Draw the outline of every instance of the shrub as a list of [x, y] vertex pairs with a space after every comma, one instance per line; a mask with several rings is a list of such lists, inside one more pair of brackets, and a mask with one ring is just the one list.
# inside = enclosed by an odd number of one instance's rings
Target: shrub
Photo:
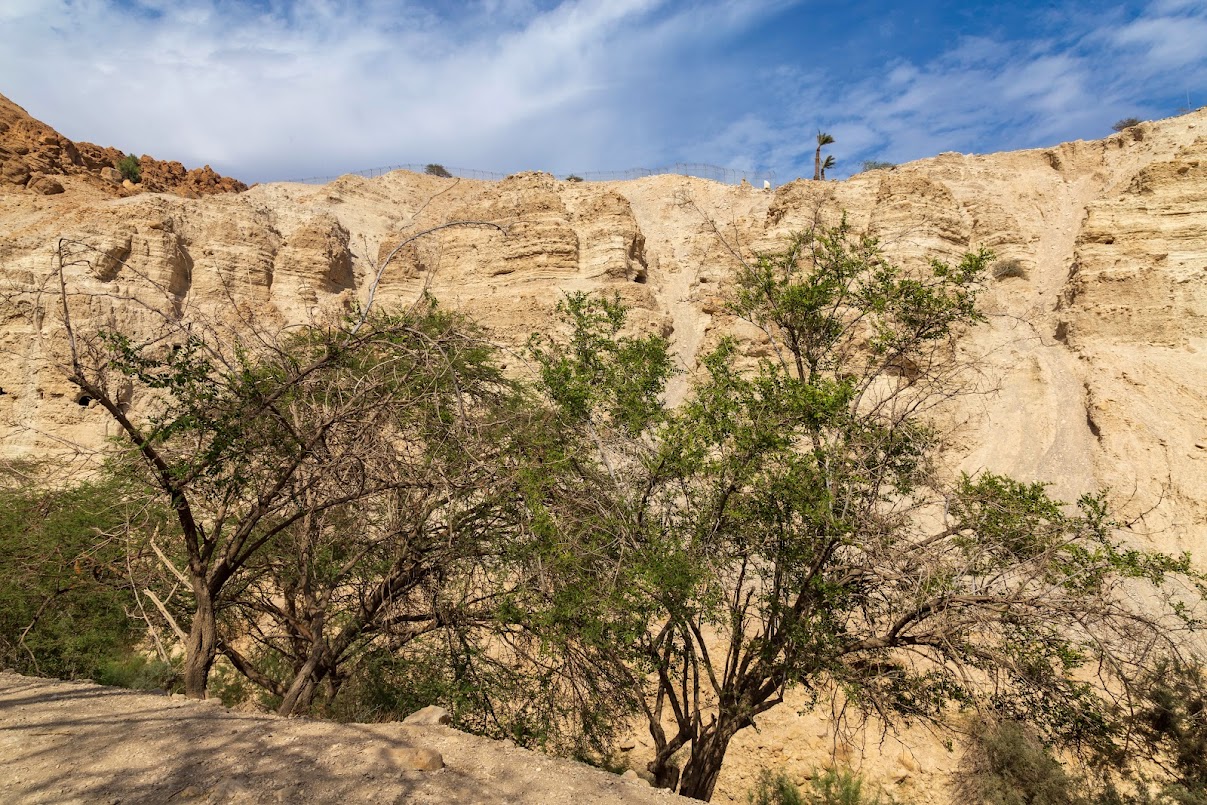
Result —
[[880, 805], [885, 800], [880, 792], [872, 793], [865, 790], [865, 782], [862, 776], [848, 769], [829, 768], [815, 776], [806, 790], [802, 790], [784, 773], [774, 773], [766, 769], [761, 772], [754, 788], [747, 795], [747, 801], [753, 805]]
[[565, 179], [565, 181], [578, 183], [584, 181], [582, 177], [575, 174], [569, 174]]
[[137, 184], [141, 181], [141, 171], [139, 159], [132, 154], [128, 154], [117, 162], [117, 168], [123, 178]]
[[861, 171], [866, 172], [876, 170], [896, 168], [896, 164], [890, 162], [875, 160], [866, 160], [861, 163]]
[[997, 280], [1001, 280], [1009, 278], [1027, 278], [1027, 272], [1020, 259], [1014, 258], [1005, 258], [999, 260], [994, 263], [991, 270], [993, 277]]
[[747, 801], [753, 805], [805, 805], [805, 801], [798, 786], [784, 773], [774, 773], [765, 768], [760, 774], [754, 788], [747, 795]]
[[426, 164], [425, 170], [425, 174], [435, 176], [442, 178], [452, 178], [452, 174], [443, 165], [435, 163]]
[[1015, 721], [1005, 721], [998, 723], [983, 723], [972, 731], [972, 740], [962, 760], [956, 779], [956, 799], [986, 805], [1080, 805], [1087, 802], [1078, 792], [1086, 789], [1087, 782], [1078, 776], [1069, 774], [1050, 750], [1024, 725]]
[[1120, 132], [1128, 128], [1138, 125], [1142, 122], [1140, 119], [1133, 117], [1129, 117], [1120, 120], [1113, 124], [1112, 129], [1116, 132]]
[[146, 680], [145, 661], [136, 649], [145, 628], [126, 614], [132, 607], [126, 561], [127, 491], [114, 481], [98, 480], [51, 490], [38, 488], [38, 477], [9, 464], [0, 468], [0, 600], [0, 663], [22, 673], [71, 678], [87, 678], [111, 684], [162, 686]]
[[880, 792], [870, 793], [865, 790], [865, 782], [862, 776], [848, 769], [829, 768], [811, 780], [811, 791], [807, 792], [805, 801], [810, 805], [879, 805], [884, 801]]

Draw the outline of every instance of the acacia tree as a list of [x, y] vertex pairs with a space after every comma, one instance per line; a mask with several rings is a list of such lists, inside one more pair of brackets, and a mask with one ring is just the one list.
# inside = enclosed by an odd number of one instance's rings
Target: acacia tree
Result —
[[[242, 601], [241, 594], [261, 583], [268, 558], [291, 544], [308, 573], [328, 564], [328, 587], [316, 591], [313, 575], [298, 580], [310, 598], [292, 621], [307, 638], [307, 657], [282, 693], [287, 712], [339, 661], [348, 638], [328, 634], [323, 623], [331, 595], [372, 562], [382, 561], [376, 551], [390, 544], [390, 559], [376, 569], [371, 589], [343, 629], [366, 628], [384, 608], [420, 580], [438, 557], [425, 555], [422, 540], [375, 539], [375, 531], [340, 531], [351, 511], [379, 509], [390, 496], [419, 497], [430, 510], [447, 502], [439, 475], [441, 460], [465, 448], [475, 414], [485, 403], [506, 393], [507, 385], [483, 344], [457, 319], [426, 301], [402, 315], [347, 316], [326, 327], [310, 326], [271, 340], [261, 332], [255, 340], [220, 340], [195, 334], [139, 341], [114, 332], [75, 342], [69, 379], [111, 414], [143, 460], [149, 484], [172, 503], [179, 529], [172, 542], [185, 561], [178, 573], [190, 588], [183, 678], [187, 695], [204, 698], [210, 667], [221, 648], [247, 673], [252, 669], [234, 650], [235, 636], [221, 633], [221, 617]], [[145, 396], [137, 422], [113, 389], [130, 380]], [[341, 542], [315, 537], [338, 530]], [[453, 552], [464, 547], [455, 540], [446, 540]]]
[[[185, 645], [183, 677], [187, 695], [204, 698], [211, 666], [221, 653], [248, 679], [279, 699], [279, 713], [307, 711], [320, 693], [329, 704], [349, 677], [365, 678], [361, 662], [386, 657], [391, 668], [433, 676], [465, 726], [571, 752], [598, 746], [633, 701], [626, 677], [607, 652], [624, 617], [593, 617], [618, 612], [606, 585], [572, 585], [598, 570], [597, 554], [568, 554], [543, 512], [591, 511], [591, 475], [565, 471], [575, 461], [548, 408], [503, 374], [496, 349], [464, 318], [442, 311], [429, 297], [393, 315], [373, 308], [275, 332], [247, 320], [228, 328], [175, 318], [171, 307], [143, 337], [117, 332], [86, 333], [71, 318], [81, 292], [72, 292], [63, 268], [92, 260], [93, 252], [63, 242], [59, 251], [59, 299], [67, 339], [66, 376], [115, 420], [151, 495], [168, 502], [176, 523], [152, 547], [162, 560], [166, 590], [153, 600]], [[376, 268], [379, 276], [400, 246]]]
[[[631, 421], [639, 433], [610, 429], [596, 439], [617, 546], [614, 560], [625, 567], [632, 604], [649, 618], [637, 644], [647, 676], [635, 675], [656, 750], [648, 766], [660, 783], [702, 800], [711, 797], [730, 741], [795, 687], [839, 698], [845, 710], [895, 723], [913, 718], [939, 721], [950, 706], [985, 708], [1028, 721], [1050, 738], [1109, 740], [1105, 691], [1126, 684], [1156, 644], [1176, 651], [1177, 633], [1196, 624], [1190, 603], [1203, 589], [1187, 558], [1135, 551], [1122, 545], [1101, 496], [1086, 496], [1072, 509], [1048, 498], [1043, 487], [991, 474], [948, 480], [934, 465], [940, 443], [926, 416], [931, 408], [971, 389], [952, 344], [963, 329], [982, 320], [975, 303], [990, 253], [967, 254], [957, 266], [938, 262], [911, 274], [885, 261], [873, 239], [856, 236], [845, 223], [796, 235], [783, 252], [761, 255], [740, 272], [730, 311], [760, 328], [772, 357], [752, 361], [729, 339], [702, 358], [703, 375], [682, 407], [664, 411], [657, 403], [666, 374], [649, 370], [651, 351], [589, 348], [609, 330], [580, 315], [570, 344], [544, 353], [544, 377], [552, 398], [594, 434], [599, 421]], [[609, 378], [644, 377], [649, 383], [624, 382], [625, 394], [607, 390]], [[1139, 586], [1155, 605], [1143, 611], [1130, 603]], [[1103, 676], [1102, 688], [1085, 681], [1086, 670]], [[672, 758], [683, 751], [687, 757], [680, 776]]]

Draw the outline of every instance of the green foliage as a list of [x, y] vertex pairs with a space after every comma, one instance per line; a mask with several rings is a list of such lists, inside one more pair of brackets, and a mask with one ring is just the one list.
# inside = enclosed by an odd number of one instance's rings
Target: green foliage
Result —
[[848, 769], [827, 768], [810, 779], [808, 787], [803, 791], [785, 774], [764, 769], [760, 774], [753, 789], [747, 793], [747, 802], [753, 805], [880, 805], [887, 800], [880, 792], [870, 793], [862, 776]]
[[[938, 483], [933, 464], [939, 442], [922, 413], [954, 396], [972, 391], [953, 348], [956, 336], [984, 319], [976, 305], [993, 255], [982, 249], [953, 264], [934, 261], [927, 270], [903, 270], [884, 259], [875, 240], [857, 234], [845, 223], [798, 234], [781, 251], [757, 255], [740, 270], [728, 309], [762, 333], [764, 358], [749, 358], [732, 338], [701, 357], [701, 375], [680, 407], [667, 411], [658, 396], [666, 377], [665, 349], [649, 339], [641, 349], [618, 336], [624, 317], [616, 303], [571, 296], [561, 308], [570, 336], [542, 336], [533, 342], [545, 392], [581, 434], [575, 466], [596, 478], [594, 493], [611, 541], [582, 543], [571, 554], [607, 552], [626, 591], [627, 610], [648, 620], [639, 638], [641, 663], [657, 681], [647, 701], [656, 754], [649, 768], [658, 780], [670, 780], [670, 758], [690, 744], [678, 790], [688, 796], [709, 797], [730, 738], [781, 699], [783, 689], [798, 684], [817, 697], [830, 690], [850, 707], [880, 718], [938, 720], [950, 706], [982, 706], [1028, 723], [1048, 739], [1095, 743], [1113, 741], [1107, 701], [1080, 671], [1087, 666], [1127, 669], [1152, 641], [1176, 639], [1169, 627], [1198, 628], [1198, 606], [1175, 598], [1168, 611], [1151, 617], [1128, 607], [1124, 589], [1145, 588], [1160, 596], [1175, 578], [1201, 593], [1204, 587], [1187, 558], [1133, 550], [1121, 543], [1102, 496], [1086, 495], [1073, 508], [1051, 498], [1043, 486], [986, 473], [949, 487]], [[675, 724], [667, 731], [653, 703], [667, 703]], [[924, 510], [943, 513], [941, 525], [925, 527]], [[560, 531], [571, 544], [592, 532]]]
[[1014, 720], [995, 723], [980, 723], [971, 733], [969, 747], [962, 761], [957, 780], [958, 797], [967, 802], [983, 805], [1088, 805], [1089, 801], [1083, 794], [1087, 788], [1087, 781], [1069, 773], [1037, 736], [1024, 725]]
[[1116, 132], [1120, 132], [1144, 122], [1139, 119], [1134, 117], [1128, 117], [1115, 122], [1112, 126], [1112, 130]]
[[[1143, 805], [1207, 805], [1207, 674], [1200, 660], [1163, 657], [1134, 679], [1132, 706], [1116, 708], [1118, 728], [1130, 741], [1102, 759], [1107, 768], [1122, 769], [1129, 778], [1131, 796], [1120, 795], [1111, 785], [1108, 789], [1116, 802]], [[1138, 757], [1149, 762], [1136, 764]]]
[[425, 174], [442, 178], [452, 178], [452, 173], [442, 165], [437, 163], [430, 163], [425, 166]]
[[673, 370], [665, 337], [654, 335], [638, 338], [618, 335], [625, 322], [626, 312], [618, 297], [611, 300], [593, 298], [581, 292], [569, 293], [557, 306], [557, 312], [570, 326], [570, 339], [564, 350], [549, 336], [535, 333], [529, 341], [529, 350], [538, 365], [543, 386], [561, 412], [573, 421], [618, 427], [629, 435], [636, 435], [656, 424], [662, 415], [661, 395]]
[[881, 792], [870, 793], [866, 789], [866, 783], [860, 775], [848, 769], [828, 768], [813, 778], [810, 782], [811, 791], [808, 792], [806, 801], [808, 805], [880, 805], [885, 800]]
[[861, 171], [866, 172], [876, 170], [892, 169], [896, 167], [896, 163], [876, 160], [864, 160], [861, 164]]
[[128, 180], [136, 184], [141, 181], [141, 171], [139, 159], [132, 154], [128, 154], [117, 162], [116, 166], [123, 179]]
[[582, 177], [575, 174], [570, 174], [565, 177], [565, 181], [570, 182], [576, 183], [580, 183], [584, 181]]
[[46, 488], [36, 470], [8, 465], [0, 489], [0, 662], [21, 672], [67, 678], [86, 678], [113, 684], [161, 686], [161, 674], [154, 679], [140, 673], [145, 661], [135, 650], [145, 630], [126, 614], [132, 603], [126, 558], [129, 551], [137, 555], [141, 539], [137, 529], [147, 522], [133, 489], [119, 480], [103, 477], [59, 488]]
[[763, 769], [760, 773], [752, 790], [747, 793], [747, 802], [751, 805], [806, 805], [806, 800], [797, 785], [784, 773], [774, 773], [768, 769]]

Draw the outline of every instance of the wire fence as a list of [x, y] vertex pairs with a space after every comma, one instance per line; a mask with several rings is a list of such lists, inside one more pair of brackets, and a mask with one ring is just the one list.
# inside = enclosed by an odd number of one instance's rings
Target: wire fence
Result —
[[[705, 179], [731, 185], [738, 185], [744, 180], [757, 187], [775, 184], [775, 174], [771, 171], [749, 171], [702, 163], [676, 163], [660, 168], [634, 168], [616, 171], [588, 171], [577, 173], [553, 174], [558, 179], [565, 181], [599, 182], [629, 180], [658, 175], [674, 174]], [[501, 181], [511, 174], [481, 170], [411, 163], [363, 169], [339, 175], [319, 176], [287, 180], [294, 183], [315, 184], [326, 184], [345, 175], [356, 175], [368, 178], [376, 178], [392, 172], [401, 170], [416, 173], [427, 173], [429, 167], [438, 167], [451, 177], [485, 181]]]

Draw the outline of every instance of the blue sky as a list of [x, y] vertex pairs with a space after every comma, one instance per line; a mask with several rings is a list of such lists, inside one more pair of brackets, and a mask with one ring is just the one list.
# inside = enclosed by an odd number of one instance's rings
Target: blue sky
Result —
[[558, 173], [655, 167], [682, 161], [775, 172], [778, 182], [812, 174], [813, 141], [819, 128], [832, 133], [837, 178], [857, 171], [862, 160], [906, 161], [948, 151], [984, 153], [1103, 137], [1120, 117], [1160, 118], [1207, 104], [1207, 1], [1141, 0], [1134, 2], [818, 2], [810, 0], [474, 0], [454, 3], [425, 0], [259, 0], [1, 0], [0, 5], [0, 91], [69, 137], [216, 169], [251, 182], [327, 174], [391, 164], [432, 162], [502, 172], [536, 168]]

